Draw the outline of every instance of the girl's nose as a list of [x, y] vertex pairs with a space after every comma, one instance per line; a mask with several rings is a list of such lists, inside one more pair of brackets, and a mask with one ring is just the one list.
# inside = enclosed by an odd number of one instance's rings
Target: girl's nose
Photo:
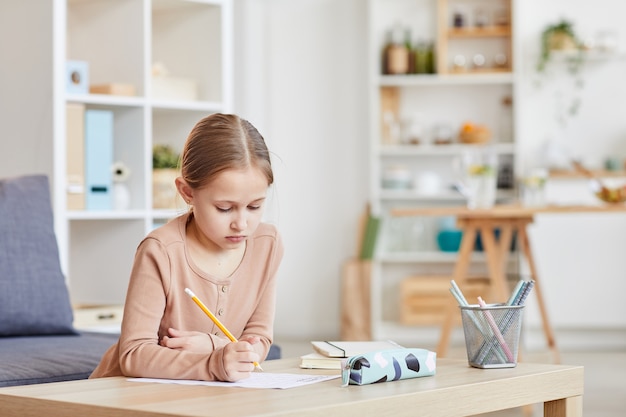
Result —
[[247, 222], [246, 215], [243, 213], [239, 213], [233, 220], [231, 224], [231, 228], [234, 230], [241, 231], [245, 230], [247, 226]]

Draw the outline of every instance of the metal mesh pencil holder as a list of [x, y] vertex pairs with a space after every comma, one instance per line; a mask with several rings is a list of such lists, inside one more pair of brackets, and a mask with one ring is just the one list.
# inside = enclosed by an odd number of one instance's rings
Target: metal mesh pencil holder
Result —
[[518, 306], [498, 305], [490, 305], [483, 307], [476, 305], [460, 306], [466, 346], [468, 361], [472, 367], [483, 368], [498, 368], [513, 367], [517, 366], [517, 360], [522, 321], [523, 305]]

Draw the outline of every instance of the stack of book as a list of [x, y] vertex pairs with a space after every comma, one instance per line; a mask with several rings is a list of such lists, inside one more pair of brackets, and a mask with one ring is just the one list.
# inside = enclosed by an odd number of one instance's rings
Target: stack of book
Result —
[[363, 354], [374, 351], [403, 348], [400, 345], [392, 341], [311, 341], [314, 352], [301, 356], [301, 360], [300, 367], [308, 369], [333, 369], [340, 370], [342, 367], [342, 362], [346, 359], [350, 357]]

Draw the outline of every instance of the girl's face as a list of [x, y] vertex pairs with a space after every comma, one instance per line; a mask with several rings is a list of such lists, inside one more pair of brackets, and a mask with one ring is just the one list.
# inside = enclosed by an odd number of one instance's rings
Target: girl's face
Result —
[[250, 167], [245, 169], [232, 169], [221, 172], [205, 187], [193, 191], [188, 188], [190, 204], [193, 204], [194, 219], [197, 229], [201, 234], [200, 238], [204, 244], [216, 250], [236, 249], [245, 243], [246, 239], [255, 231], [261, 221], [268, 188], [268, 183], [266, 178], [258, 168]]

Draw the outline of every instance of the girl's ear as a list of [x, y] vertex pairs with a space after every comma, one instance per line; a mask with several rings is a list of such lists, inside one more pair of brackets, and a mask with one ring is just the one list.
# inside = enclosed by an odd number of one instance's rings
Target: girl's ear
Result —
[[186, 182], [182, 177], [176, 177], [175, 184], [177, 189], [182, 198], [185, 202], [187, 204], [193, 205], [193, 190]]

